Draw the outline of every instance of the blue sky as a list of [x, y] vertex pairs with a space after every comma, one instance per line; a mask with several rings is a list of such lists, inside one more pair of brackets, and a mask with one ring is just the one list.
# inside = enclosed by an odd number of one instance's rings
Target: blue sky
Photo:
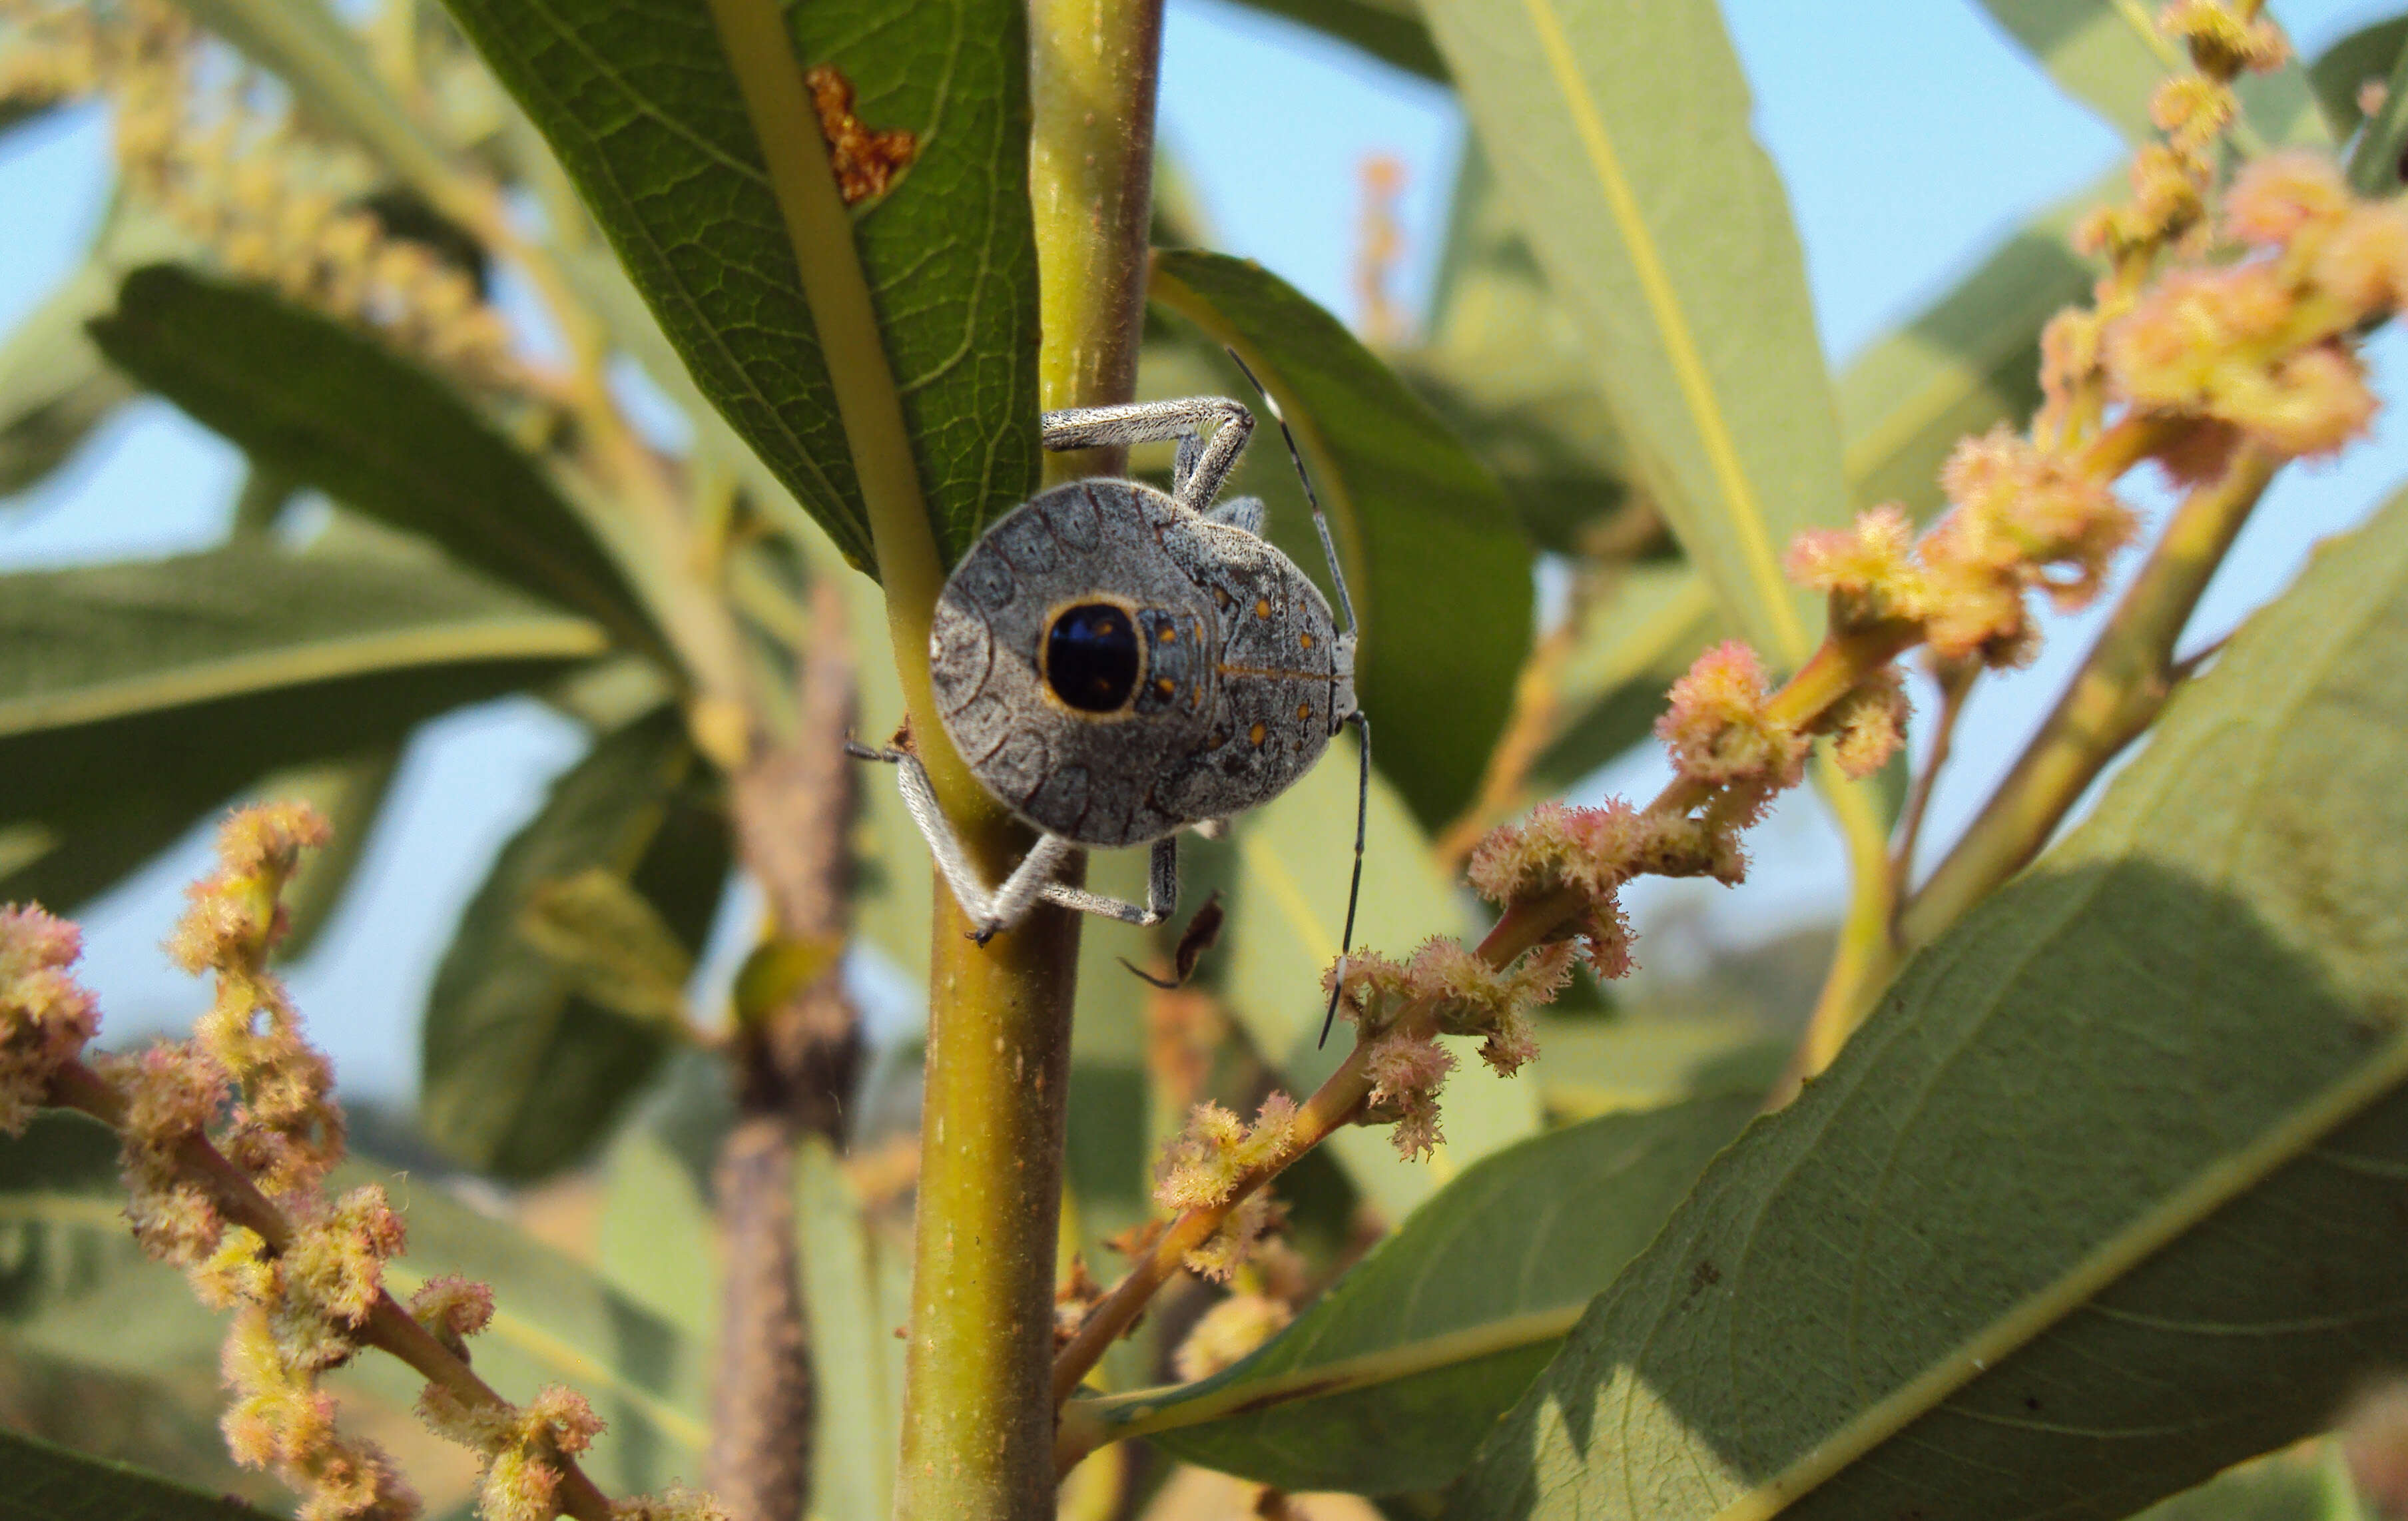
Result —
[[[1840, 363], [1924, 303], [2027, 216], [2090, 182], [2121, 155], [2112, 133], [2059, 93], [1969, 0], [1860, 0], [1844, 7], [1787, 0], [1725, 0], [1725, 13], [1756, 95], [1758, 131], [1787, 181], [1827, 354]], [[1218, 245], [1260, 260], [1340, 314], [1352, 317], [1359, 165], [1375, 153], [1405, 164], [1403, 293], [1412, 308], [1426, 291], [1463, 129], [1445, 91], [1223, 0], [1172, 0], [1166, 33], [1161, 137], [1197, 188]], [[502, 843], [579, 749], [572, 728], [526, 702], [455, 714], [421, 736], [346, 910], [293, 979], [296, 996], [355, 1090], [393, 1095], [415, 1082], [415, 1013], [457, 911]], [[209, 543], [222, 529], [241, 467], [232, 451], [162, 405], [123, 417], [60, 478], [0, 509], [0, 566], [52, 565], [171, 552]], [[0, 324], [13, 323], [77, 263], [107, 194], [106, 121], [84, 108], [0, 141], [0, 205], [10, 208], [10, 235], [0, 242]], [[2374, 438], [2334, 466], [2291, 469], [2271, 495], [2200, 610], [2194, 637], [2221, 633], [2287, 581], [2315, 539], [2354, 524], [2408, 474], [2408, 431], [2386, 417]], [[1757, 879], [1738, 891], [1670, 883], [1641, 899], [1641, 923], [1682, 919], [1685, 941], [1657, 940], [1657, 965], [1678, 965], [1703, 942], [1741, 943], [1835, 911], [1841, 872], [1827, 831], [1808, 800], [1785, 807], [1759, 835]], [[157, 949], [204, 854], [194, 840], [88, 912], [90, 974], [115, 1030], [185, 1024], [204, 997]], [[1983, 691], [1934, 808], [1936, 839], [1961, 826], [2079, 656], [2096, 615], [2062, 625], [2037, 667]], [[2395, 0], [2272, 0], [2304, 53], [2398, 7]], [[2389, 334], [2373, 346], [2379, 383], [2391, 395], [2408, 374], [2408, 347]], [[1597, 789], [1652, 792], [1661, 765], [1642, 757], [1599, 779]]]

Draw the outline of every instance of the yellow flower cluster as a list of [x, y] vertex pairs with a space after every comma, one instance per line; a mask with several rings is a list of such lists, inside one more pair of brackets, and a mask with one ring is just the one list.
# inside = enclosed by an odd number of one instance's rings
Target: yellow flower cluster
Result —
[[[105, 90], [115, 107], [116, 150], [124, 189], [143, 204], [157, 208], [234, 276], [271, 285], [291, 300], [374, 330], [394, 347], [489, 391], [524, 391], [532, 384], [504, 318], [485, 299], [477, 278], [416, 240], [390, 236], [382, 219], [365, 204], [381, 178], [362, 153], [304, 132], [287, 116], [264, 115], [242, 70], [200, 67], [211, 45], [165, 0], [0, 0], [0, 98], [46, 102]], [[206, 76], [222, 79], [214, 89], [197, 82]]]
[[79, 1054], [97, 1030], [98, 1011], [92, 995], [76, 982], [68, 969], [80, 954], [80, 933], [74, 925], [56, 919], [38, 907], [0, 906], [0, 1135], [19, 1135], [41, 1102], [54, 1074]]

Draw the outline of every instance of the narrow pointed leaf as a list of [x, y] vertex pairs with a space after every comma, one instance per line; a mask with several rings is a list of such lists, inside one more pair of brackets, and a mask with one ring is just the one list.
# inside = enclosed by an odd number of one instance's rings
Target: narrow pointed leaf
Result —
[[631, 642], [651, 643], [650, 621], [625, 578], [536, 463], [483, 421], [449, 384], [364, 334], [254, 287], [223, 283], [172, 265], [155, 265], [127, 276], [114, 313], [91, 324], [95, 340], [113, 362], [265, 464], [393, 525], [431, 538], [466, 564], [596, 619]]
[[[1240, 352], [1286, 411], [1327, 515], [1363, 635], [1357, 656], [1357, 696], [1375, 730], [1374, 757], [1427, 827], [1442, 824], [1469, 802], [1510, 708], [1512, 682], [1529, 646], [1530, 551], [1492, 478], [1412, 393], [1335, 320], [1279, 279], [1248, 261], [1191, 251], [1162, 251], [1154, 259], [1153, 298]], [[1326, 592], [1331, 589], [1309, 513], [1274, 510], [1268, 535]], [[1290, 466], [1268, 416], [1250, 449], [1251, 480]]]
[[556, 676], [606, 649], [603, 629], [427, 556], [291, 555], [256, 541], [168, 560], [0, 576], [0, 773], [9, 778], [0, 823], [23, 847], [0, 864], [0, 897], [38, 899], [65, 911], [170, 843], [236, 791], [280, 768], [335, 764], [394, 745], [424, 717]]
[[85, 1457], [50, 1444], [0, 1430], [0, 1521], [269, 1521], [268, 1514], [227, 1498], [204, 1492], [127, 1465]]
[[1634, 455], [1646, 460], [1649, 493], [1737, 627], [1780, 667], [1802, 661], [1820, 629], [1820, 606], [1782, 578], [1778, 557], [1799, 527], [1841, 522], [1847, 510], [1840, 437], [1785, 197], [1770, 162], [1750, 134], [1748, 91], [1714, 6], [1703, 0], [1492, 6], [1473, 0], [1433, 0], [1425, 9], [1495, 169], [1553, 289], [1577, 320], [1598, 384]]
[[1240, 0], [1250, 7], [1299, 23], [1348, 43], [1386, 63], [1438, 81], [1446, 79], [1444, 64], [1411, 0]]
[[1176, 1456], [1294, 1490], [1340, 1489], [1379, 1494], [1445, 1486], [1469, 1459], [1483, 1436], [1546, 1363], [1583, 1308], [1651, 1238], [1708, 1162], [1756, 1112], [1757, 1096], [1741, 1091], [1644, 1113], [1607, 1116], [1534, 1138], [1481, 1160], [1428, 1200], [1356, 1268], [1252, 1357], [1203, 1383], [1104, 1399], [1096, 1408], [1115, 1434], [1144, 1434]]
[[88, 266], [67, 280], [27, 316], [0, 347], [0, 497], [28, 489], [65, 461], [90, 434], [135, 395], [134, 387], [108, 365], [83, 330], [85, 320], [106, 309], [115, 280], [98, 266]]
[[2212, 672], [2176, 696], [2150, 743], [2068, 841], [1917, 957], [1828, 1073], [1719, 1157], [1655, 1241], [1599, 1299], [1467, 1476], [1451, 1514], [1460, 1518], [1948, 1515], [1970, 1521], [2052, 1513], [2119, 1515], [2321, 1427], [2357, 1381], [2408, 1356], [2408, 1270], [2398, 1198], [2408, 1158], [2407, 859], [2389, 846], [2408, 823], [2397, 774], [2408, 710], [2408, 498], [2398, 498], [2363, 531], [2324, 549], [2295, 587], [2236, 635]]
[[423, 1039], [423, 1122], [435, 1141], [479, 1169], [517, 1180], [542, 1176], [580, 1159], [610, 1133], [629, 1099], [654, 1072], [674, 1037], [659, 1021], [633, 1019], [583, 995], [584, 973], [548, 954], [524, 929], [533, 900], [550, 885], [598, 868], [621, 877], [649, 900], [691, 954], [698, 948], [719, 901], [730, 863], [724, 826], [681, 796], [696, 759], [675, 710], [665, 710], [605, 738], [555, 784], [542, 810], [509, 843], [466, 911], [430, 992]]
[[[2151, 94], [2169, 75], [2192, 71], [2180, 43], [2157, 28], [2157, 7], [2127, 0], [1982, 0], [1985, 9], [2011, 36], [2027, 48], [2069, 94], [2091, 108], [2131, 142], [2148, 142], [2157, 136], [2147, 109]], [[2245, 76], [2236, 83], [2245, 118], [2265, 143], [2329, 146], [2331, 140], [2315, 107], [2305, 72], [2293, 64], [2269, 74]]]
[[[452, 14], [552, 145], [698, 386], [849, 558], [867, 568], [874, 560], [856, 479], [778, 206], [708, 7], [653, 0], [611, 0], [567, 12], [521, 0], [452, 0]], [[857, 86], [856, 113], [868, 127], [918, 133], [918, 157], [883, 198], [857, 209], [854, 225], [941, 551], [951, 559], [966, 550], [982, 524], [1025, 498], [1038, 480], [1036, 272], [1026, 179], [1028, 114], [1024, 7], [1012, 0], [952, 0], [907, 7], [879, 0], [789, 7], [797, 66], [834, 64]]]

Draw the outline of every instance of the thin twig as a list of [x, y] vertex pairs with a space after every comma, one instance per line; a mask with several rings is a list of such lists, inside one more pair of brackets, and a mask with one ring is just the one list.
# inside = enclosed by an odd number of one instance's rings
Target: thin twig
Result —
[[[381, 1288], [365, 1322], [351, 1332], [359, 1343], [392, 1355], [471, 1409], [510, 1413], [514, 1408]], [[207, 1189], [222, 1218], [255, 1232], [270, 1253], [280, 1255], [291, 1246], [295, 1232], [282, 1211], [262, 1194], [250, 1177], [196, 1130], [179, 1141], [175, 1155], [180, 1170]], [[129, 1110], [123, 1096], [83, 1061], [74, 1059], [51, 1079], [49, 1103], [86, 1113], [122, 1134]], [[571, 1458], [555, 1451], [551, 1456], [562, 1474], [556, 1500], [562, 1512], [582, 1521], [612, 1521], [612, 1503]]]
[[[803, 1512], [810, 1466], [815, 1389], [796, 1248], [794, 1155], [799, 1139], [813, 1134], [837, 1143], [861, 1050], [858, 1022], [832, 953], [824, 969], [767, 1011], [742, 1011], [732, 1045], [738, 1116], [722, 1142], [713, 1179], [724, 1249], [719, 1358], [714, 1372], [709, 1483], [735, 1521], [795, 1521]], [[840, 945], [852, 875], [849, 839], [857, 806], [857, 782], [842, 741], [856, 721], [856, 692], [842, 593], [824, 576], [812, 583], [813, 619], [802, 677], [796, 733], [783, 744], [766, 748], [731, 779], [733, 811], [744, 859], [768, 897], [775, 933], [789, 943]]]
[[1963, 712], [1971, 690], [1983, 667], [1971, 661], [1944, 665], [1934, 672], [1942, 696], [1941, 710], [1935, 717], [1932, 746], [1925, 763], [1913, 781], [1891, 861], [1891, 892], [1893, 905], [1902, 904], [1911, 886], [1914, 857], [1926, 814], [1938, 778], [1952, 753], [1954, 733]]

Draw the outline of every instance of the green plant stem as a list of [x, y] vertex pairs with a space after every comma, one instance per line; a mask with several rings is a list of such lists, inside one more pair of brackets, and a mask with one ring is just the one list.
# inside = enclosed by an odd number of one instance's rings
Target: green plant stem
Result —
[[[392, 1355], [470, 1408], [502, 1413], [514, 1408], [381, 1288], [366, 1322], [351, 1332], [359, 1342]], [[280, 1255], [289, 1248], [294, 1233], [284, 1212], [260, 1192], [249, 1175], [226, 1157], [200, 1132], [187, 1134], [176, 1147], [176, 1161], [184, 1173], [206, 1188], [223, 1219], [254, 1231], [271, 1253]], [[70, 1061], [52, 1078], [48, 1102], [90, 1115], [122, 1134], [129, 1115], [127, 1102], [118, 1090], [81, 1060]], [[552, 1456], [563, 1476], [556, 1499], [561, 1512], [581, 1521], [613, 1521], [612, 1503], [571, 1458], [556, 1452]]]
[[2172, 650], [2200, 597], [2280, 465], [2281, 457], [2245, 444], [2220, 477], [2194, 490], [2181, 504], [2073, 680], [1974, 823], [1903, 910], [1899, 921], [1898, 954], [1925, 945], [2035, 856], [2071, 807], [2108, 762], [2154, 721], [2170, 695]]
[[[927, 1075], [896, 1515], [908, 1518], [1035, 1517], [1051, 1513], [1050, 1410], [1043, 1399], [1077, 941], [1074, 915], [1043, 906], [1019, 928], [978, 948], [953, 897], [939, 890], [933, 913]], [[970, 857], [995, 881], [1030, 842], [964, 768], [936, 715], [928, 665], [929, 632], [944, 573], [868, 285], [789, 39], [775, 0], [712, 0], [711, 9], [770, 175], [863, 493], [914, 746]]]

